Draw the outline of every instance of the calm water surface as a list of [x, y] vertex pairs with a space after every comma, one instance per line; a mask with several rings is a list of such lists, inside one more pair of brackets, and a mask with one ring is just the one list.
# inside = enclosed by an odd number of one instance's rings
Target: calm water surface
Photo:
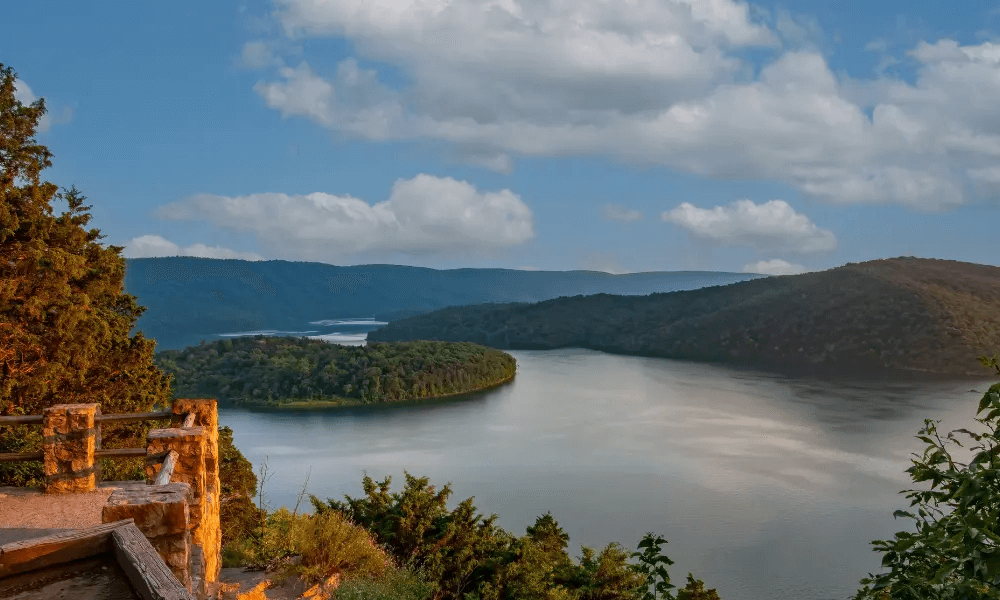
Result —
[[579, 349], [509, 352], [519, 361], [516, 379], [502, 388], [454, 400], [418, 402], [389, 407], [284, 413], [221, 409], [220, 422], [234, 429], [235, 443], [257, 467], [267, 460], [271, 474], [265, 488], [268, 505], [293, 507], [308, 473], [308, 492], [323, 498], [362, 497], [361, 480], [366, 473], [377, 481], [392, 476], [392, 492], [403, 491], [404, 470], [439, 487], [452, 482], [449, 510], [472, 495], [481, 514], [498, 513], [497, 525], [518, 536], [548, 510], [570, 536], [569, 554], [579, 558], [581, 543], [599, 550], [616, 541], [632, 552], [646, 531], [656, 532], [670, 541], [663, 550], [676, 564], [670, 569], [674, 583], [682, 583], [688, 570], [719, 591], [722, 600], [800, 600], [847, 599], [857, 590], [859, 578], [879, 569], [880, 555], [871, 551], [870, 542], [911, 527], [909, 520], [893, 520], [892, 511], [909, 506], [899, 491], [908, 488], [909, 455], [924, 448], [914, 437], [925, 418], [943, 419], [942, 428], [979, 427], [971, 420], [985, 384], [955, 383], [909, 384], [873, 383], [833, 384], [662, 359], [619, 356]]

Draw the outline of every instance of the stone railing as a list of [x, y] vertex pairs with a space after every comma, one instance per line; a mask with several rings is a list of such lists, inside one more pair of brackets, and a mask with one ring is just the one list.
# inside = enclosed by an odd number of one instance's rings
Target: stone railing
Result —
[[[75, 404], [57, 405], [44, 410], [42, 415], [0, 417], [0, 424], [41, 424], [43, 428], [43, 448], [41, 452], [0, 454], [0, 461], [42, 460], [48, 493], [87, 492], [97, 488], [99, 478], [98, 459], [143, 456], [146, 460], [146, 482], [116, 482], [112, 493], [103, 509], [102, 521], [106, 523], [131, 518], [182, 584], [199, 597], [206, 597], [218, 578], [221, 565], [220, 495], [217, 402], [213, 399], [176, 399], [169, 411], [112, 415], [101, 415], [97, 404]], [[100, 450], [100, 426], [102, 422], [161, 419], [170, 418], [172, 427], [150, 430], [145, 448]]]

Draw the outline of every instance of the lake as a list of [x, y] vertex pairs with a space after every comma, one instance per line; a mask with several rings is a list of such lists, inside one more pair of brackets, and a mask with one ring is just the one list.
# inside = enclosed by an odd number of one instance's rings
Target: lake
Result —
[[980, 430], [973, 417], [984, 383], [830, 383], [664, 359], [621, 356], [580, 349], [508, 352], [519, 362], [516, 380], [497, 389], [460, 398], [318, 412], [260, 412], [222, 408], [219, 422], [233, 428], [235, 443], [257, 468], [266, 460], [272, 474], [264, 487], [268, 505], [293, 507], [308, 473], [308, 492], [323, 498], [362, 497], [361, 480], [366, 473], [377, 481], [392, 476], [391, 493], [404, 490], [404, 469], [438, 487], [452, 482], [449, 510], [471, 495], [481, 514], [498, 513], [497, 525], [518, 536], [548, 510], [570, 537], [569, 554], [578, 560], [582, 543], [599, 551], [614, 540], [631, 552], [647, 531], [667, 538], [664, 553], [676, 562], [670, 570], [673, 582], [682, 586], [688, 571], [718, 590], [722, 600], [844, 600], [855, 593], [860, 578], [878, 570], [881, 555], [872, 552], [870, 540], [890, 538], [895, 531], [913, 530], [910, 519], [893, 519], [892, 512], [910, 504], [898, 491], [912, 487], [907, 474], [910, 453], [924, 449], [914, 437], [926, 418], [942, 419], [944, 432], [959, 426]]

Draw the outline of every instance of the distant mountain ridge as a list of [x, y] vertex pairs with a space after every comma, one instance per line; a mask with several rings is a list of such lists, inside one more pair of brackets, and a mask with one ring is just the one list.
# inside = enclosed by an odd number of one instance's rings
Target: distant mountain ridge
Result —
[[554, 299], [533, 304], [455, 307], [396, 321], [367, 334], [370, 341], [428, 340], [467, 341], [503, 349], [591, 348], [612, 352], [736, 364], [777, 371], [871, 374], [875, 372], [917, 372], [955, 376], [987, 376], [976, 357], [1000, 351], [1000, 267], [943, 260], [905, 257], [849, 264], [826, 271], [732, 283], [728, 285], [640, 297], [605, 295]]
[[591, 271], [529, 271], [505, 269], [467, 269], [445, 270], [393, 265], [334, 266], [323, 263], [175, 257], [126, 259], [125, 291], [138, 297], [139, 304], [147, 308], [134, 328], [157, 340], [157, 350], [177, 349], [215, 339], [222, 333], [271, 329], [300, 331], [309, 328], [308, 323], [325, 319], [374, 316], [378, 320], [388, 321], [452, 306], [486, 303], [536, 302], [564, 296], [610, 293], [634, 295], [700, 288], [763, 277], [755, 274], [692, 271], [640, 273], [617, 275]]

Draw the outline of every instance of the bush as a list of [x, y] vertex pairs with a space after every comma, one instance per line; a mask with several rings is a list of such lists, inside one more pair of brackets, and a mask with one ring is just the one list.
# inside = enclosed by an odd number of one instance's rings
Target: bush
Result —
[[[875, 550], [883, 552], [882, 565], [889, 572], [861, 579], [862, 587], [855, 596], [855, 600], [973, 600], [1000, 598], [1000, 470], [1000, 382], [989, 387], [978, 405], [977, 416], [987, 410], [986, 416], [975, 420], [989, 429], [984, 434], [962, 429], [952, 431], [942, 438], [934, 421], [927, 419], [917, 438], [927, 444], [922, 456], [916, 455], [908, 472], [915, 483], [930, 482], [930, 489], [904, 491], [917, 512], [897, 510], [893, 516], [914, 519], [917, 533], [897, 532], [892, 540], [872, 541]], [[955, 436], [959, 432], [978, 443], [970, 448], [978, 453], [966, 464], [956, 461], [947, 447], [951, 445], [963, 446]], [[995, 357], [980, 359], [984, 365], [1000, 372], [1000, 365]]]

